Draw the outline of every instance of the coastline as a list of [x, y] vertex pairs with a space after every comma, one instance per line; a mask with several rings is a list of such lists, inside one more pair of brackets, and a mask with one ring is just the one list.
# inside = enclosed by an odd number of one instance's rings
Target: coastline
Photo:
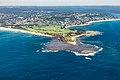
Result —
[[[16, 29], [10, 28], [0, 27], [0, 30], [12, 31], [16, 31], [19, 32], [32, 34], [40, 36], [53, 37], [53, 36], [46, 34], [34, 32], [29, 31], [25, 30]], [[82, 26], [91, 25], [93, 23], [102, 22], [111, 21], [115, 21], [120, 20], [120, 19], [107, 19], [109, 20], [105, 20], [91, 21], [84, 24], [78, 25], [67, 26], [67, 28], [72, 27], [78, 26]], [[92, 35], [92, 36], [96, 35], [97, 34], [93, 34]], [[78, 37], [82, 36], [80, 35], [78, 36], [76, 37]], [[97, 32], [99, 31], [95, 31], [93, 32]], [[99, 34], [101, 33], [96, 33]], [[83, 37], [83, 34], [82, 35]], [[91, 36], [91, 35], [90, 34], [90, 36]]]
[[[10, 28], [0, 27], [0, 30], [11, 31], [18, 32], [31, 34], [39, 36], [43, 36], [53, 38], [54, 36], [49, 35], [40, 33], [34, 32], [23, 30]], [[89, 37], [90, 36], [100, 35], [101, 33], [102, 32], [94, 31], [85, 31], [87, 32], [80, 35], [78, 35], [72, 38], [75, 38], [73, 39], [83, 36]], [[72, 42], [66, 42], [73, 45], [76, 45], [76, 41]]]
[[[82, 44], [83, 45], [83, 47], [81, 46], [82, 49], [81, 52], [77, 52], [77, 50], [72, 50], [71, 48], [70, 50], [67, 51], [73, 52], [76, 56], [91, 56], [100, 51], [102, 51], [102, 48], [100, 48], [98, 46], [97, 47], [95, 45], [91, 45], [91, 44], [85, 44], [80, 41], [80, 44]], [[32, 31], [20, 30], [21, 29], [5, 28], [5, 27], [0, 27], [0, 30], [6, 30], [6, 31], [22, 32], [23, 33], [33, 34], [38, 36], [46, 36], [46, 37], [50, 37], [53, 38], [55, 36], [47, 35], [47, 34], [37, 33], [37, 32], [31, 32]], [[98, 31], [86, 31], [86, 32], [80, 35], [78, 35], [73, 37], [75, 39], [82, 36], [89, 37], [90, 36], [100, 35], [102, 33]], [[66, 46], [67, 44], [73, 46], [73, 47], [78, 46], [79, 47], [77, 44], [77, 41], [74, 41], [74, 42], [67, 42], [67, 43], [65, 43]], [[89, 47], [88, 50], [86, 48], [84, 48], [84, 46], [88, 46]], [[91, 50], [90, 46], [92, 47], [93, 50]], [[96, 22], [95, 20], [94, 22]], [[89, 23], [90, 24], [91, 22]], [[98, 22], [98, 21], [97, 22]], [[93, 22], [92, 22], [93, 23]], [[79, 49], [79, 48], [78, 48]], [[99, 49], [98, 48], [99, 48]], [[90, 50], [89, 49], [90, 49]]]
[[16, 29], [10, 28], [0, 27], [0, 30], [11, 31], [18, 32], [31, 34], [39, 36], [52, 37], [53, 37], [53, 36], [45, 34], [33, 32], [24, 30]]
[[109, 20], [104, 20], [92, 21], [88, 22], [84, 24], [77, 25], [65, 26], [68, 28], [78, 26], [83, 26], [81, 27], [85, 26], [90, 25], [94, 23], [101, 22], [111, 21], [115, 21], [120, 20], [120, 19], [107, 19]]
[[[72, 38], [74, 38], [75, 39], [83, 36], [87, 37], [99, 35], [102, 35], [102, 32], [96, 31], [86, 31], [86, 32], [80, 35], [78, 35]], [[70, 44], [76, 45], [78, 43], [75, 41], [73, 42], [66, 42]], [[81, 41], [80, 43], [82, 43]]]

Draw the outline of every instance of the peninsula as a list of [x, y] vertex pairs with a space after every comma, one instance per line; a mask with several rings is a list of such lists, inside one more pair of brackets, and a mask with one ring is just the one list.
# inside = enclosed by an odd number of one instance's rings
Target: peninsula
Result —
[[92, 36], [101, 34], [101, 33], [97, 31], [93, 31], [77, 30], [72, 30], [68, 28], [63, 28], [59, 26], [51, 25], [46, 24], [48, 25], [32, 26], [24, 26], [17, 28], [19, 27], [10, 28], [0, 27], [0, 30], [5, 30], [18, 31], [26, 33], [29, 33], [41, 36], [45, 36], [55, 38], [52, 41], [45, 44], [45, 50], [53, 50], [51, 51], [58, 50], [64, 50], [73, 52], [77, 52], [78, 54], [76, 55], [90, 55], [95, 52], [97, 52], [100, 48], [96, 46], [88, 44], [84, 44], [77, 38], [83, 36], [87, 37], [88, 36]]
[[[4, 7], [0, 8], [0, 29], [3, 30], [18, 31], [37, 35], [42, 36], [52, 37], [53, 39], [52, 41], [45, 44], [45, 50], [53, 50], [51, 51], [58, 50], [64, 50], [73, 52], [77, 55], [93, 55], [94, 53], [99, 51], [103, 49], [94, 45], [86, 44], [82, 43], [78, 38], [84, 36], [85, 37], [97, 35], [101, 34], [101, 32], [95, 31], [77, 30], [73, 30], [68, 27], [79, 26], [83, 26], [88, 25], [94, 22], [108, 21], [113, 20], [120, 20], [120, 18], [115, 16], [111, 14], [105, 13], [96, 13], [84, 12], [80, 12], [72, 11], [74, 12], [64, 11], [59, 11], [55, 9], [31, 9], [15, 8]], [[8, 11], [11, 11], [9, 14]]]

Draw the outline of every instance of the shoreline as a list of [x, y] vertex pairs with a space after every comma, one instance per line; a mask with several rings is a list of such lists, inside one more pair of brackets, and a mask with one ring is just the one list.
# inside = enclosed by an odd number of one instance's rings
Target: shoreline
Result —
[[45, 34], [34, 32], [29, 31], [25, 30], [16, 29], [10, 28], [0, 27], [0, 30], [11, 31], [18, 32], [31, 34], [39, 36], [52, 37], [53, 37], [53, 36]]
[[57, 40], [53, 40], [45, 44], [45, 48], [46, 46], [45, 50], [42, 50], [42, 52], [56, 52], [64, 50], [65, 51], [70, 52], [75, 54], [73, 55], [80, 56], [93, 56], [97, 53], [103, 50], [103, 48], [101, 47], [99, 47], [95, 45], [90, 44], [80, 43], [77, 45], [73, 45], [68, 43], [64, 43], [61, 41]]
[[[39, 36], [53, 37], [53, 36], [41, 33], [33, 32], [25, 30], [16, 29], [10, 28], [0, 27], [0, 30], [13, 31], [17, 32], [15, 31], [24, 33], [33, 34]], [[72, 27], [79, 26], [83, 26], [90, 25], [94, 23], [101, 22], [111, 21], [115, 21], [120, 20], [120, 19], [107, 19], [109, 20], [105, 20], [91, 21], [84, 24], [78, 25], [67, 26], [67, 28]], [[95, 35], [90, 35], [92, 36], [97, 35], [99, 34], [93, 34]], [[92, 31], [95, 32], [100, 32], [98, 31]], [[80, 35], [79, 36], [79, 37], [83, 35], [84, 34]]]
[[76, 52], [67, 50], [68, 52], [72, 52], [73, 53], [77, 56], [83, 56], [88, 57], [89, 56], [93, 56], [97, 53], [103, 50], [103, 48], [99, 48], [101, 49], [98, 49], [98, 51], [92, 52], [88, 54], [83, 54]]
[[[104, 33], [97, 31], [85, 31], [87, 32], [80, 35], [75, 36], [74, 39], [75, 39], [79, 38], [83, 36], [87, 37], [99, 35], [102, 35]], [[77, 45], [77, 42], [75, 41], [73, 42], [67, 42], [67, 43], [75, 45]], [[81, 41], [80, 43], [82, 43]]]
[[[23, 30], [10, 28], [0, 27], [0, 30], [11, 31], [18, 32], [31, 34], [39, 36], [43, 36], [53, 38], [54, 36], [49, 35], [40, 33], [34, 32]], [[101, 33], [102, 32], [94, 31], [86, 31], [86, 33], [79, 35], [75, 36], [74, 39], [79, 37], [84, 36], [88, 37], [91, 36], [100, 35]], [[66, 42], [73, 45], [76, 45], [76, 41], [72, 42]]]
[[[94, 45], [91, 45], [91, 44], [84, 44], [84, 43], [82, 43], [81, 41], [80, 42], [82, 45], [90, 45], [90, 46], [94, 46], [93, 50], [89, 50], [89, 49], [88, 50], [86, 49], [85, 51], [83, 47], [83, 53], [80, 52], [80, 53], [76, 51], [68, 50], [76, 55], [76, 56], [91, 56], [97, 53], [97, 52], [102, 51], [102, 48], [98, 49], [99, 47], [97, 46], [98, 48], [95, 47]], [[43, 33], [31, 32], [31, 31], [27, 31], [27, 30], [20, 30], [21, 29], [5, 28], [5, 27], [0, 27], [0, 30], [6, 30], [6, 31], [14, 31], [14, 32], [28, 33], [29, 34], [37, 35], [37, 36], [46, 36], [47, 37], [53, 38], [55, 36], [47, 35], [47, 34], [42, 34]], [[100, 35], [102, 33], [98, 31], [86, 31], [85, 33], [83, 33], [84, 34], [78, 35], [73, 38], [76, 38], [77, 39], [78, 37], [85, 36], [85, 37], [89, 37], [90, 36]], [[67, 44], [70, 44], [76, 46], [77, 45], [77, 41], [74, 41], [74, 42], [67, 42]], [[89, 22], [89, 26], [91, 23], [100, 22], [100, 21], [95, 21], [94, 22], [92, 21], [92, 22]], [[94, 51], [94, 49], [98, 49], [97, 51]], [[102, 23], [103, 21], [101, 21]], [[120, 19], [119, 19], [120, 20]], [[110, 20], [109, 21], [110, 21]]]
[[120, 20], [120, 19], [107, 19], [109, 20], [104, 20], [92, 21], [88, 22], [84, 24], [77, 25], [65, 26], [68, 28], [78, 26], [83, 26], [81, 27], [85, 26], [90, 25], [94, 23], [101, 22], [114, 21]]
[[[100, 48], [98, 46], [97, 47], [93, 45], [90, 45], [90, 44], [85, 44], [80, 41], [80, 44], [82, 44], [82, 45], [87, 45], [87, 46], [90, 46], [93, 47], [93, 50], [89, 50], [89, 49], [87, 50], [87, 49], [85, 50], [85, 48], [81, 46], [83, 53], [82, 52], [77, 52], [76, 50], [75, 51], [71, 49], [69, 50], [67, 50], [75, 54], [76, 56], [93, 56], [95, 53], [99, 52], [99, 49], [98, 48]], [[37, 36], [46, 36], [47, 37], [53, 38], [55, 36], [47, 35], [48, 34], [36, 33], [36, 32], [25, 31], [27, 30], [13, 29], [13, 28], [5, 28], [5, 27], [0, 27], [0, 30], [5, 30], [5, 31], [14, 31], [14, 32], [28, 33], [29, 34], [37, 35]], [[86, 31], [86, 33], [80, 35], [78, 35], [74, 37], [75, 38], [77, 39], [78, 37], [80, 37], [80, 36], [86, 36], [87, 38], [88, 36], [94, 36], [100, 34], [100, 32], [97, 31]], [[69, 45], [73, 46], [73, 47], [78, 46], [79, 47], [77, 44], [77, 41], [74, 41], [74, 42], [67, 42], [67, 44], [66, 43], [64, 43], [65, 44], [64, 46], [68, 44]], [[97, 52], [96, 49], [98, 49]], [[87, 34], [87, 32], [89, 33]], [[80, 48], [78, 48], [79, 50]], [[59, 49], [57, 51], [59, 51]], [[66, 49], [65, 51], [67, 51]], [[53, 44], [52, 44], [53, 45]], [[93, 47], [94, 46], [94, 47]], [[94, 51], [95, 50], [95, 51]]]

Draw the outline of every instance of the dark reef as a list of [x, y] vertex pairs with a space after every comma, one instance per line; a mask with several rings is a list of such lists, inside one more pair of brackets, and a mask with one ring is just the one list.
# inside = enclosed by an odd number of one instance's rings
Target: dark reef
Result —
[[89, 44], [85, 44], [83, 43], [78, 40], [77, 39], [77, 44], [75, 45], [67, 43], [65, 43], [59, 40], [55, 39], [56, 40], [52, 40], [52, 41], [45, 44], [45, 45], [46, 48], [44, 49], [49, 50], [66, 50], [74, 52], [77, 52], [81, 54], [88, 54], [92, 53], [97, 52], [100, 48], [94, 45]]

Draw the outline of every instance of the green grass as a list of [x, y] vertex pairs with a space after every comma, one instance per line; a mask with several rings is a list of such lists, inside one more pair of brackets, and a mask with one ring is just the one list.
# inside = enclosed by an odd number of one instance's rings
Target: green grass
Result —
[[20, 27], [17, 29], [27, 30], [28, 31], [40, 33], [46, 34], [50, 35], [55, 36], [58, 34], [63, 34], [64, 37], [67, 42], [72, 42], [75, 40], [73, 40], [71, 35], [70, 37], [70, 33], [74, 32], [75, 31], [68, 29], [61, 29], [61, 27], [60, 26], [48, 25], [44, 25], [38, 26], [40, 25], [36, 26], [28, 26]]
[[50, 25], [45, 25], [41, 26], [33, 26], [27, 27], [23, 27], [21, 28], [32, 32], [38, 32], [50, 34], [67, 34], [73, 32], [72, 30], [66, 29], [62, 29], [58, 26]]

